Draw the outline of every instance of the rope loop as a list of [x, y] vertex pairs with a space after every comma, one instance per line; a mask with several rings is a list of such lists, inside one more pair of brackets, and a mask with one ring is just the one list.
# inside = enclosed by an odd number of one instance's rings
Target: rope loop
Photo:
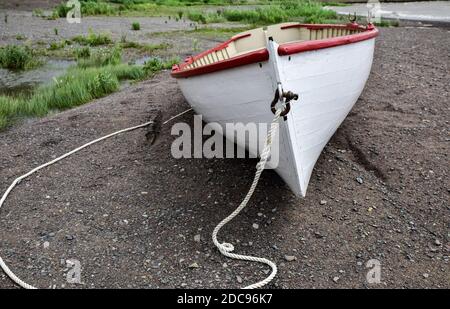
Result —
[[219, 249], [222, 251], [226, 252], [230, 252], [234, 251], [234, 246], [232, 244], [228, 243], [224, 243], [226, 242], [222, 243]]
[[212, 237], [213, 242], [219, 250], [221, 254], [230, 258], [241, 260], [263, 263], [271, 267], [272, 271], [268, 277], [263, 280], [245, 287], [243, 289], [253, 289], [263, 287], [273, 280], [277, 273], [277, 267], [275, 263], [265, 258], [237, 254], [235, 253], [230, 253], [234, 250], [234, 246], [229, 243], [220, 243], [217, 239], [217, 235], [222, 227], [224, 226], [240, 213], [247, 205], [255, 190], [270, 155], [271, 146], [276, 132], [278, 128], [278, 122], [286, 108], [287, 103], [284, 99], [276, 106], [274, 113], [275, 115], [271, 123], [269, 131], [268, 131], [264, 148], [261, 152], [259, 161], [256, 166], [256, 170], [253, 182], [249, 190], [239, 206], [228, 216], [219, 223], [213, 230]]

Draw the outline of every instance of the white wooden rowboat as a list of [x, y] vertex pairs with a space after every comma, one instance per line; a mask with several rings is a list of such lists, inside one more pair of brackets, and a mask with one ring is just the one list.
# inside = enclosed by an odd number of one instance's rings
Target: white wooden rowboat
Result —
[[[312, 170], [322, 150], [349, 112], [359, 97], [369, 76], [373, 58], [374, 44], [378, 31], [372, 24], [361, 26], [355, 23], [344, 25], [314, 25], [294, 23], [283, 23], [240, 33], [229, 40], [196, 56], [187, 58], [184, 63], [173, 66], [172, 76], [176, 78], [183, 94], [196, 113], [203, 115], [205, 121], [218, 123], [225, 128], [225, 123], [270, 123], [273, 118], [271, 103], [277, 90], [284, 92], [290, 91], [299, 95], [299, 100], [290, 104], [290, 111], [280, 125], [279, 142], [279, 163], [274, 168], [296, 195], [305, 196]], [[259, 155], [264, 145], [261, 143], [254, 149], [247, 144], [238, 145], [247, 148], [250, 153]], [[235, 141], [234, 134], [224, 134], [227, 139]]]

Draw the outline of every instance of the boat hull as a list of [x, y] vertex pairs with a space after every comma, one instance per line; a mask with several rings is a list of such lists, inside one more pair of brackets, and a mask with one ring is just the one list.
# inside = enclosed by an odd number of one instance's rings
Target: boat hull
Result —
[[[278, 57], [277, 65], [280, 79], [284, 90], [299, 94], [299, 100], [291, 102], [291, 108], [286, 121], [281, 121], [278, 142], [279, 155], [276, 166], [271, 165], [296, 195], [305, 196], [313, 168], [323, 149], [356, 102], [362, 91], [369, 75], [372, 63], [375, 38], [354, 43], [292, 54]], [[226, 138], [245, 148], [253, 155], [259, 155], [263, 148], [267, 132], [260, 132], [258, 138], [260, 142], [255, 146], [244, 141], [235, 140], [235, 133], [226, 131], [226, 123], [259, 124], [270, 124], [274, 116], [269, 106], [274, 97], [277, 83], [270, 60], [200, 75], [177, 78], [181, 91], [196, 113], [200, 114], [206, 122], [214, 122], [221, 126]]]

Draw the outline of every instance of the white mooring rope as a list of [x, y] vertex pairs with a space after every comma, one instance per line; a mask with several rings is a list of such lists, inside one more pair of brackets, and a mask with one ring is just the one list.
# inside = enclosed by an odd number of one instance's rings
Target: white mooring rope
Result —
[[285, 106], [280, 107], [282, 108], [277, 109], [268, 133], [265, 146], [260, 156], [260, 160], [256, 166], [257, 170], [255, 174], [253, 182], [247, 194], [239, 206], [227, 217], [218, 224], [213, 231], [212, 236], [212, 240], [221, 253], [226, 256], [234, 259], [250, 261], [263, 263], [268, 265], [272, 268], [272, 272], [267, 278], [263, 280], [245, 287], [243, 289], [253, 289], [262, 287], [269, 283], [277, 275], [277, 267], [275, 263], [265, 258], [251, 256], [232, 253], [234, 246], [229, 243], [220, 243], [217, 239], [217, 235], [222, 227], [232, 220], [235, 217], [246, 207], [256, 188], [269, 156], [273, 140], [278, 127], [278, 121]]
[[[238, 208], [231, 214], [217, 225], [214, 230], [212, 235], [213, 241], [223, 255], [231, 258], [264, 263], [268, 265], [272, 268], [272, 273], [264, 280], [246, 287], [248, 289], [259, 288], [269, 283], [275, 276], [277, 272], [276, 264], [268, 259], [231, 253], [234, 249], [233, 245], [226, 243], [219, 243], [217, 239], [217, 235], [221, 228], [239, 214], [240, 212], [247, 204], [254, 192], [269, 156], [272, 142], [277, 129], [277, 124], [284, 106], [277, 110], [268, 133], [266, 144], [262, 152], [260, 161], [257, 165], [257, 170], [252, 184], [246, 196]], [[0, 200], [0, 210], [12, 190], [24, 179], [42, 169], [58, 162], [94, 144], [119, 134], [131, 131], [148, 126], [155, 122], [151, 121], [139, 125], [123, 129], [94, 140], [79, 147], [55, 159], [35, 168], [29, 172], [15, 179], [6, 191]], [[19, 278], [7, 265], [0, 256], [0, 267], [11, 280], [22, 288], [29, 289], [37, 289], [34, 286], [27, 283]], [[174, 116], [161, 124], [164, 125], [192, 110], [191, 108]]]
[[[15, 179], [8, 189], [6, 191], [0, 200], [0, 210], [4, 203], [10, 193], [14, 188], [17, 185], [24, 179], [30, 176], [40, 170], [46, 167], [56, 163], [71, 155], [75, 154], [83, 149], [101, 141], [122, 133], [128, 132], [134, 130], [148, 126], [155, 122], [151, 121], [139, 125], [123, 129], [94, 140], [79, 147], [59, 157], [40, 166], [35, 168], [29, 172]], [[1, 257], [0, 258], [0, 267], [12, 281], [23, 288], [28, 289], [36, 289], [35, 287], [25, 282], [13, 273]], [[172, 117], [163, 123], [164, 125], [173, 120], [179, 117], [192, 110], [191, 108]]]

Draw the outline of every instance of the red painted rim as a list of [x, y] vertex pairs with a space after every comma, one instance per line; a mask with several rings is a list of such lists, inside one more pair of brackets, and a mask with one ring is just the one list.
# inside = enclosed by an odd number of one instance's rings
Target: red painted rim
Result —
[[[371, 23], [367, 27], [361, 26], [355, 23], [351, 23], [346, 25], [324, 24], [300, 24], [288, 25], [281, 28], [282, 29], [296, 28], [303, 27], [316, 30], [323, 29], [338, 29], [361, 30], [361, 32], [333, 38], [292, 43], [281, 44], [278, 49], [278, 54], [281, 56], [290, 55], [302, 52], [315, 50], [349, 44], [371, 39], [377, 36], [379, 32]], [[205, 74], [237, 67], [250, 64], [267, 61], [269, 58], [269, 54], [266, 48], [251, 52], [224, 60], [219, 61], [198, 67], [189, 69], [187, 67], [198, 59], [208, 54], [225, 49], [232, 42], [249, 36], [252, 34], [246, 34], [232, 38], [211, 49], [192, 57], [188, 57], [183, 63], [173, 66], [171, 75], [176, 78], [181, 78]]]

